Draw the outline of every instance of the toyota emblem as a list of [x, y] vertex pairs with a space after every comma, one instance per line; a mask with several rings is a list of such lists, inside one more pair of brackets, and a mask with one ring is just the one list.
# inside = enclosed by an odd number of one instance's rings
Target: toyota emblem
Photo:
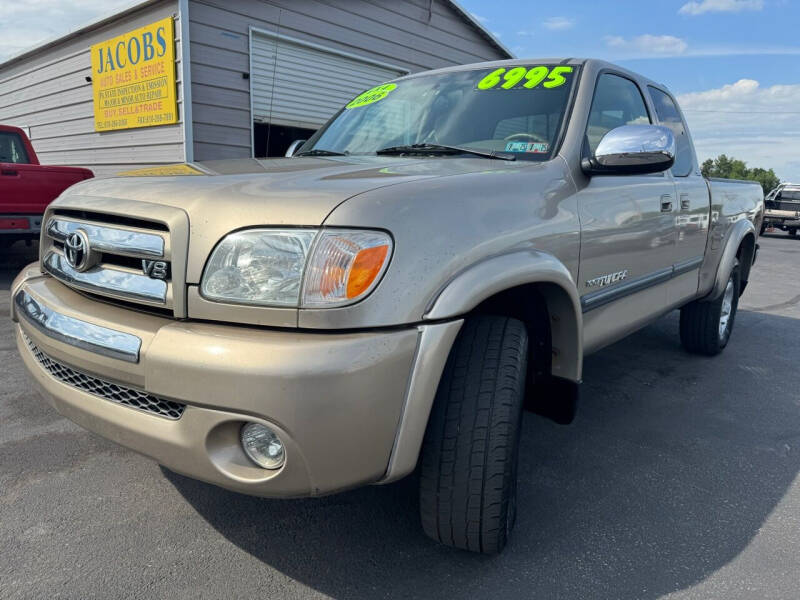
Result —
[[89, 241], [86, 235], [83, 231], [79, 230], [69, 234], [64, 243], [64, 253], [67, 263], [77, 271], [84, 271], [89, 265], [89, 258], [90, 254]]

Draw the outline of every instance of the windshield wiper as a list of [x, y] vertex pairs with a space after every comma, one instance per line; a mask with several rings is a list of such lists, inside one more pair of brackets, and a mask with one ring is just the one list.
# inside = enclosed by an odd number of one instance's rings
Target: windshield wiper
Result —
[[407, 145], [401, 145], [384, 148], [376, 151], [377, 155], [411, 154], [415, 153], [420, 154], [454, 154], [465, 153], [492, 159], [498, 159], [512, 161], [516, 160], [515, 156], [510, 154], [500, 153], [493, 151], [483, 151], [475, 149], [463, 147], [438, 144], [422, 143]]
[[340, 152], [322, 149], [312, 149], [312, 150], [301, 152], [294, 155], [297, 156], [346, 156], [350, 153], [344, 152]]

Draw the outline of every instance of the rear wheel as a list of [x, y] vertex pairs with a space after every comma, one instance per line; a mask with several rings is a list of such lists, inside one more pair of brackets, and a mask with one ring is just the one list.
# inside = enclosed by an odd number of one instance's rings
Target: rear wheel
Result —
[[466, 321], [452, 349], [441, 380], [429, 421], [421, 456], [420, 507], [423, 529], [428, 536], [444, 544], [471, 551], [492, 554], [502, 551], [515, 521], [518, 452], [526, 372], [528, 341], [525, 325], [518, 320], [505, 317], [475, 316]]
[[795, 228], [790, 228], [788, 232], [790, 236], [794, 237], [797, 233], [797, 229]]
[[737, 310], [741, 284], [738, 260], [735, 264], [722, 295], [714, 301], [709, 302], [695, 301], [681, 308], [680, 323], [680, 335], [683, 346], [689, 352], [711, 356], [718, 354], [725, 348], [730, 338], [734, 323]]

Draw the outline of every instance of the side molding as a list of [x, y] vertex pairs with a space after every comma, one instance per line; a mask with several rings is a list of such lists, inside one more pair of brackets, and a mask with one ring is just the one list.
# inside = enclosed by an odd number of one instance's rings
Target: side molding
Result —
[[[723, 293], [734, 264], [739, 247], [743, 240], [748, 234], [752, 234], [756, 239], [755, 227], [751, 221], [743, 219], [738, 221], [733, 225], [717, 269], [714, 286], [708, 296], [703, 299], [705, 301], [712, 301], [716, 299]], [[749, 272], [749, 264], [747, 268]]]
[[533, 249], [524, 249], [488, 258], [461, 271], [447, 283], [432, 303], [424, 318], [428, 320], [437, 320], [457, 317], [467, 313], [483, 301], [500, 292], [523, 285], [536, 284], [545, 300], [550, 317], [553, 353], [552, 360], [552, 375], [580, 383], [582, 373], [582, 311], [576, 284], [566, 266], [552, 255]]

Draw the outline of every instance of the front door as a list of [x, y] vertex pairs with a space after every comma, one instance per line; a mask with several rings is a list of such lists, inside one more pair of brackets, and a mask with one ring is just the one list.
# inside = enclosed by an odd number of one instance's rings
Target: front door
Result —
[[[584, 313], [584, 343], [588, 353], [625, 335], [668, 307], [667, 284], [672, 275], [675, 243], [675, 186], [669, 173], [649, 175], [593, 176], [586, 187], [578, 193], [578, 208], [581, 225], [581, 248], [578, 286]], [[599, 75], [586, 132], [588, 151], [593, 153], [603, 136], [612, 129], [627, 124], [646, 124], [652, 122], [641, 91], [637, 84], [623, 76], [607, 72]]]

